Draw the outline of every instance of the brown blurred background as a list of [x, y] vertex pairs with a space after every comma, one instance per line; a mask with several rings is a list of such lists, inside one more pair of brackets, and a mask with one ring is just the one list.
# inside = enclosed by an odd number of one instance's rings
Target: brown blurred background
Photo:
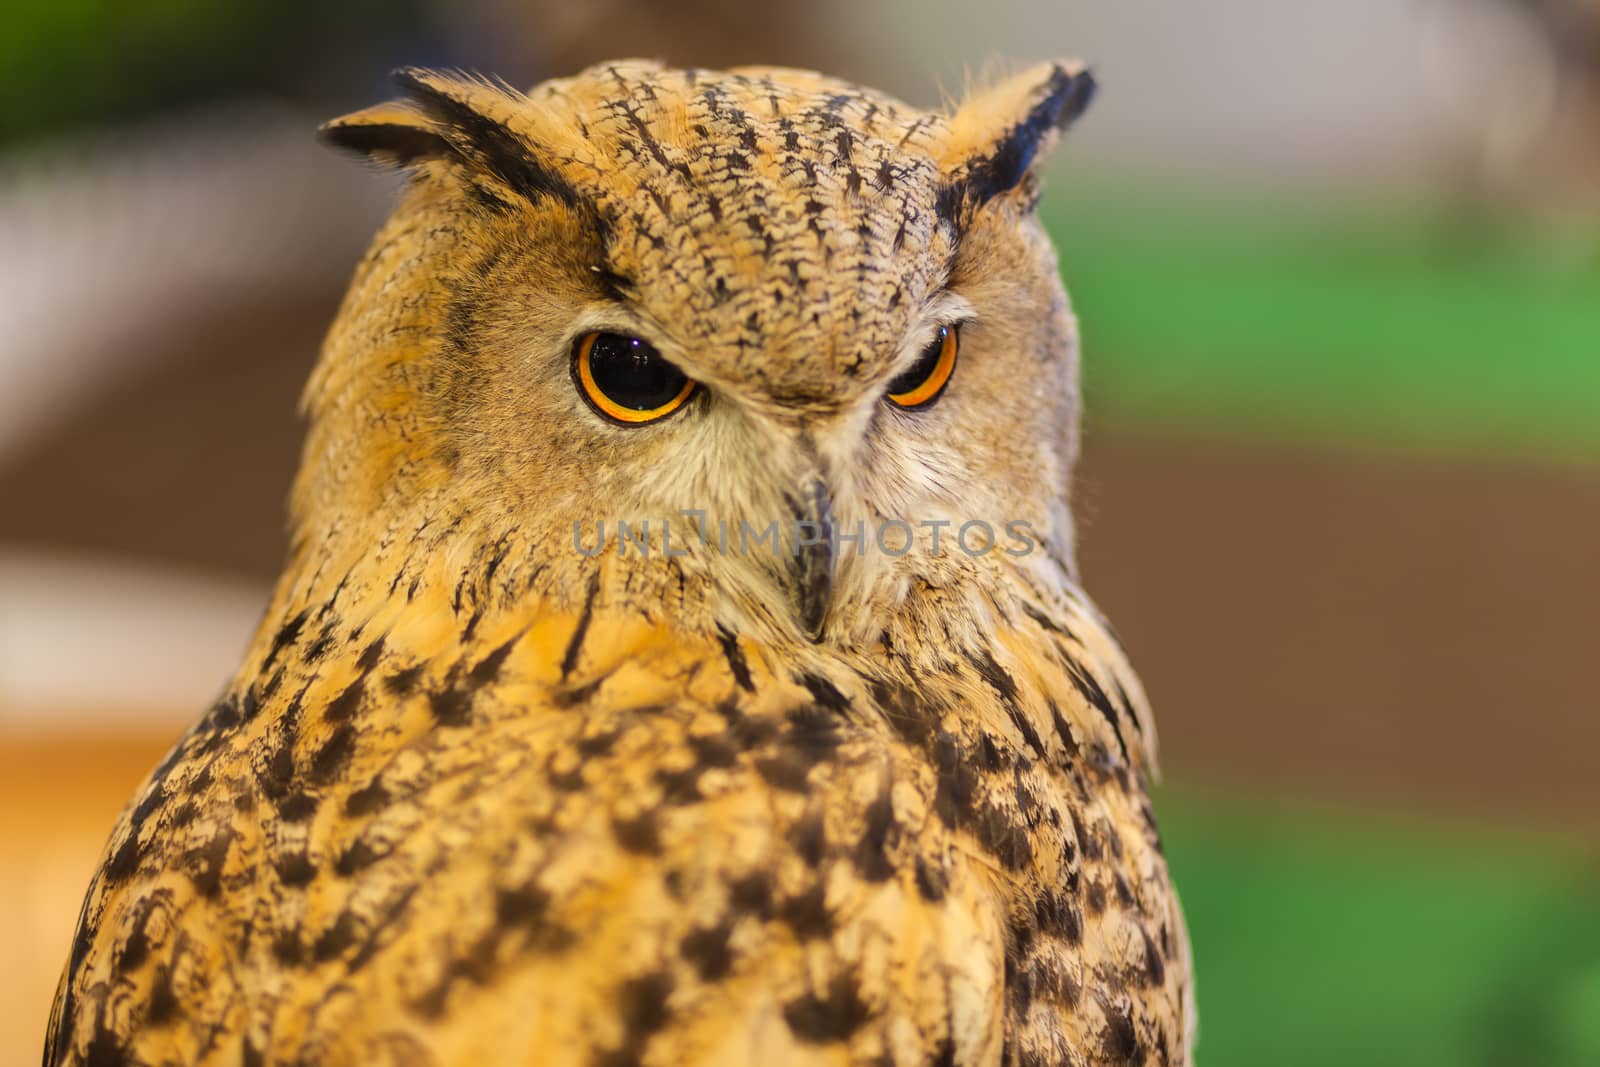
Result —
[[[1087, 449], [1078, 489], [1086, 580], [1125, 638], [1156, 702], [1169, 783], [1161, 808], [1200, 954], [1204, 1063], [1275, 1063], [1275, 1035], [1327, 1025], [1326, 1063], [1600, 1063], [1600, 921], [1592, 906], [1600, 746], [1600, 128], [1600, 5], [1590, 0], [1236, 0], [1098, 5], [1035, 2], [761, 5], [716, 1], [347, 5], [173, 3], [144, 14], [89, 0], [21, 0], [0, 17], [0, 267], [0, 918], [0, 1064], [33, 1062], [79, 898], [119, 804], [232, 670], [284, 551], [282, 505], [299, 446], [296, 397], [356, 256], [392, 200], [395, 183], [313, 145], [315, 123], [388, 95], [384, 71], [404, 63], [470, 66], [526, 83], [627, 54], [712, 66], [756, 62], [817, 67], [932, 105], [993, 66], [1070, 53], [1093, 61], [1105, 92], [1058, 158], [1043, 205], [1086, 331]], [[1287, 967], [1313, 977], [1292, 1000], [1276, 977]]]

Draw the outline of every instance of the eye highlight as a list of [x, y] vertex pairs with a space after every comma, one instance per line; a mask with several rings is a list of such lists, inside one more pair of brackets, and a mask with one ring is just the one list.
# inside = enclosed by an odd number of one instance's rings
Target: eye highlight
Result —
[[641, 338], [608, 332], [591, 332], [581, 337], [574, 346], [573, 375], [583, 397], [597, 413], [611, 421], [625, 425], [639, 425], [660, 420], [680, 409], [694, 392], [696, 383], [662, 357], [656, 348]]
[[953, 374], [959, 347], [958, 328], [952, 325], [942, 325], [913, 365], [890, 382], [887, 388], [887, 399], [901, 409], [912, 410], [930, 406], [939, 398]]

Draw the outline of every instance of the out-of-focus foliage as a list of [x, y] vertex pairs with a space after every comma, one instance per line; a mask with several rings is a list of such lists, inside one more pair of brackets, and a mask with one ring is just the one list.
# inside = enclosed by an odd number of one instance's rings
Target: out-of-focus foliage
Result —
[[1579, 1067], [1600, 1062], [1600, 917], [1595, 911], [1596, 871], [1570, 844], [1448, 827], [1317, 811], [1296, 805], [1241, 804], [1202, 794], [1170, 791], [1161, 798], [1164, 838], [1190, 923], [1197, 961], [1201, 1063], [1311, 1067], [1453, 1065], [1457, 1067]]
[[1163, 186], [1086, 181], [1062, 173], [1047, 194], [1044, 210], [1084, 325], [1092, 418], [1162, 427], [1168, 433], [1198, 429], [1230, 436], [1289, 438], [1379, 451], [1395, 449], [1592, 461], [1600, 452], [1600, 227], [1427, 205], [1312, 201], [1303, 196], [1220, 193], [1190, 182]]
[[359, 0], [327, 5], [305, 0], [231, 0], [155, 0], [121, 4], [110, 0], [8, 0], [0, 17], [0, 145], [84, 127], [102, 129], [163, 109], [264, 92], [300, 97], [339, 79], [364, 76], [367, 57], [390, 41], [418, 31], [425, 24], [427, 5], [417, 0]]

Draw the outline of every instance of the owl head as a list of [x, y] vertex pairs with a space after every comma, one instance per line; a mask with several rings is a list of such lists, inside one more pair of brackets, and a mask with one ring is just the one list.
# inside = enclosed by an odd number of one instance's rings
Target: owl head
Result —
[[1069, 483], [1079, 420], [1076, 331], [1050, 245], [1034, 213], [1040, 154], [1089, 102], [1094, 82], [1075, 64], [1041, 65], [977, 93], [949, 111], [922, 111], [870, 90], [795, 69], [747, 68], [721, 72], [619, 61], [522, 92], [485, 79], [410, 69], [396, 75], [405, 97], [327, 123], [324, 139], [410, 175], [404, 198], [361, 263], [304, 397], [311, 430], [292, 508], [297, 548], [340, 542], [356, 553], [407, 542], [454, 561], [480, 597], [578, 599], [599, 585], [685, 627], [731, 626], [781, 639], [854, 644], [1050, 599], [1074, 581]]

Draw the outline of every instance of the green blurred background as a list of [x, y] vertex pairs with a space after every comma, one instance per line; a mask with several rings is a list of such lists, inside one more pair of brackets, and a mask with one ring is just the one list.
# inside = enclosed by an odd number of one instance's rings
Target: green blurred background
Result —
[[930, 105], [993, 68], [1069, 53], [1092, 61], [1104, 92], [1053, 163], [1041, 211], [1056, 240], [1085, 334], [1086, 453], [1077, 488], [1086, 579], [1123, 634], [1155, 697], [1167, 774], [1158, 809], [1196, 943], [1203, 1064], [1600, 1065], [1600, 772], [1600, 239], [1600, 3], [1595, 0], [1162, 0], [763, 6], [717, 0], [320, 4], [9, 0], [0, 20], [0, 669], [0, 913], [17, 965], [0, 980], [0, 1062], [33, 1063], [76, 900], [120, 799], [230, 669], [282, 553], [281, 503], [299, 441], [293, 401], [343, 284], [395, 185], [311, 146], [316, 122], [386, 96], [385, 70], [404, 63], [460, 64], [526, 83], [626, 54], [713, 66], [755, 62], [818, 67]]

